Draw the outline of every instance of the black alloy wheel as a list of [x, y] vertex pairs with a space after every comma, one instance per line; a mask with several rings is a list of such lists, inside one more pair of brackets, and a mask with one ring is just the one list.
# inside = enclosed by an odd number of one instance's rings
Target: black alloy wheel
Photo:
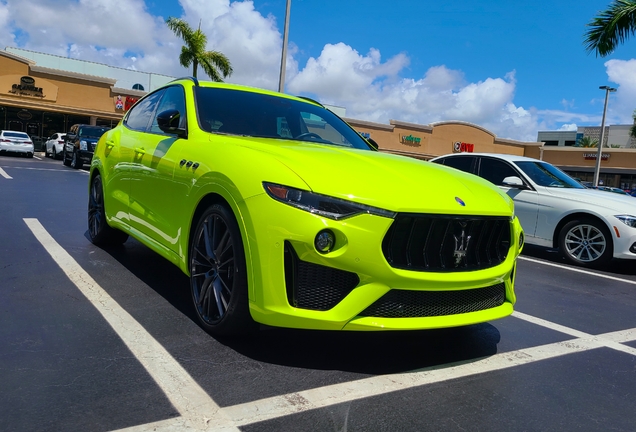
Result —
[[611, 234], [608, 228], [600, 221], [590, 218], [582, 218], [579, 220], [573, 220], [566, 224], [561, 230], [559, 237], [559, 245], [561, 253], [566, 260], [572, 264], [587, 267], [594, 267], [605, 263], [611, 259], [613, 255], [613, 242]]
[[88, 208], [88, 229], [91, 242], [98, 246], [116, 245], [124, 243], [128, 238], [128, 234], [109, 226], [106, 219], [104, 203], [103, 189], [101, 177], [98, 173], [92, 180], [90, 190]]
[[63, 164], [66, 166], [70, 166], [71, 164], [70, 160], [68, 159], [66, 149], [63, 149], [62, 160], [63, 158]]
[[232, 212], [224, 205], [216, 204], [209, 207], [200, 218], [193, 235], [189, 254], [191, 278], [191, 289], [193, 302], [200, 323], [207, 332], [216, 336], [229, 336], [250, 334], [258, 330], [258, 325], [253, 321], [249, 312], [247, 278], [244, 249], [238, 226]]
[[73, 151], [71, 162], [70, 166], [75, 169], [81, 169], [83, 165], [83, 163], [79, 156], [77, 151]]

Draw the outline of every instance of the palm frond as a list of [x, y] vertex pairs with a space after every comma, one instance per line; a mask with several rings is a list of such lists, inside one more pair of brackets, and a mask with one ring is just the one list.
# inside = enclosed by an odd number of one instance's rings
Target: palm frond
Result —
[[585, 33], [585, 45], [587, 53], [596, 52], [597, 56], [605, 57], [610, 54], [616, 49], [618, 45], [624, 43], [628, 38], [636, 32], [636, 1], [632, 0], [615, 0], [607, 10], [599, 12], [599, 15], [585, 26], [589, 28]]

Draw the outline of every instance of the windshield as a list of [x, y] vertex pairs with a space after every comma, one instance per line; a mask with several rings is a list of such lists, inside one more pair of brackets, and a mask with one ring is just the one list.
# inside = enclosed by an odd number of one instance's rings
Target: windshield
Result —
[[79, 137], [98, 138], [99, 138], [110, 128], [103, 127], [99, 127], [95, 126], [97, 127], [81, 127], [78, 132]]
[[325, 108], [313, 104], [275, 96], [238, 90], [204, 87], [195, 87], [195, 93], [199, 125], [205, 131], [214, 133], [256, 137], [306, 141], [369, 150], [369, 145], [361, 136], [339, 117]]
[[534, 182], [540, 186], [548, 187], [585, 189], [585, 187], [559, 169], [552, 165], [544, 162], [536, 161], [516, 161], [515, 164]]

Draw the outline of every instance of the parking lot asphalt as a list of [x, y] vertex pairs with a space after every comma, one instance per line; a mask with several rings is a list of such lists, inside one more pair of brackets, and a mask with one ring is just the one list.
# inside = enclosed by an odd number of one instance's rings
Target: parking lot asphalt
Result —
[[132, 238], [123, 247], [106, 250], [92, 246], [86, 235], [87, 171], [71, 169], [47, 158], [0, 157], [0, 431], [210, 430], [279, 431], [406, 431], [549, 430], [636, 431], [636, 266], [631, 262], [613, 262], [602, 270], [587, 270], [564, 265], [553, 252], [527, 246], [518, 264], [516, 313], [509, 318], [467, 327], [429, 331], [368, 333], [306, 331], [263, 327], [255, 338], [232, 340], [214, 339], [197, 327], [191, 305], [187, 276]]

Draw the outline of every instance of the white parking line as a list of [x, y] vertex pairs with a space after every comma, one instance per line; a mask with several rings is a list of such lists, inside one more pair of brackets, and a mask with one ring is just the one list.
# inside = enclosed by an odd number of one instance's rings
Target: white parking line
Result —
[[12, 177], [7, 174], [1, 167], [0, 169], [0, 175], [5, 178], [8, 179], [12, 179]]
[[106, 292], [91, 277], [50, 235], [37, 219], [24, 218], [25, 222], [34, 235], [68, 277], [95, 307], [145, 368], [183, 418], [181, 422], [182, 426], [201, 430], [212, 429], [222, 431], [239, 431], [210, 397], [175, 359], [129, 314]]
[[[510, 368], [571, 354], [607, 347], [636, 356], [636, 350], [622, 343], [636, 340], [636, 328], [598, 335], [592, 335], [519, 312], [514, 312], [513, 316], [574, 337], [570, 340], [497, 354], [489, 357], [436, 366], [406, 373], [376, 376], [263, 399], [223, 408], [219, 407], [174, 358], [130, 315], [110, 297], [49, 234], [37, 219], [24, 218], [25, 222], [39, 241], [68, 277], [97, 309], [145, 368], [181, 415], [181, 417], [135, 426], [119, 430], [128, 432], [153, 431], [211, 430], [218, 431], [237, 431], [239, 427], [263, 421], [416, 387]], [[605, 276], [588, 272], [596, 276]]]
[[36, 159], [41, 160], [43, 159], [39, 157], [34, 155], [33, 158]]
[[549, 262], [530, 258], [523, 256], [517, 257], [522, 260], [528, 261], [562, 269], [568, 270], [574, 272], [585, 274], [607, 279], [626, 283], [636, 285], [636, 281], [625, 279], [603, 274], [598, 273], [573, 267]]

